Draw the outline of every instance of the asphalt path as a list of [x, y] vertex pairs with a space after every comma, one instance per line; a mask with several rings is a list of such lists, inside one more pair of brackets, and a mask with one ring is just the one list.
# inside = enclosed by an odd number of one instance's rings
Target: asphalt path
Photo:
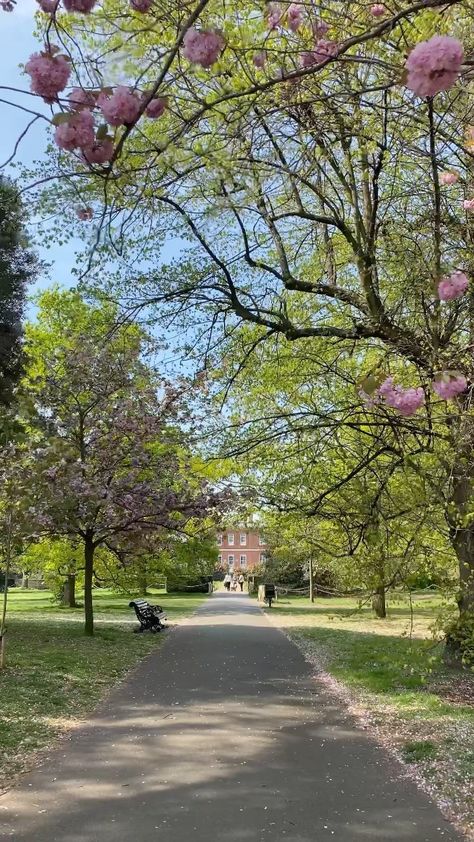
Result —
[[317, 680], [296, 646], [274, 627], [248, 595], [218, 593], [164, 641], [100, 707], [93, 719], [60, 744], [40, 768], [24, 776], [20, 784], [0, 799], [0, 838], [29, 842], [210, 842], [326, 842], [460, 842], [460, 838], [431, 801], [402, 774], [402, 770], [354, 721]]

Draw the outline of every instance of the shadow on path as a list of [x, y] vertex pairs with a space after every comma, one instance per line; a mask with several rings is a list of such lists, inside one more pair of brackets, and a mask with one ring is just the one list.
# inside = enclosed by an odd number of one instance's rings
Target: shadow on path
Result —
[[209, 600], [131, 675], [97, 712], [93, 721], [66, 740], [38, 770], [26, 776], [18, 787], [0, 799], [0, 836], [24, 842], [146, 842], [166, 836], [167, 842], [239, 842], [263, 840], [358, 842], [373, 840], [400, 842], [460, 841], [434, 805], [407, 780], [401, 779], [399, 770], [310, 675], [310, 669], [297, 648], [278, 631], [246, 595], [218, 594]]

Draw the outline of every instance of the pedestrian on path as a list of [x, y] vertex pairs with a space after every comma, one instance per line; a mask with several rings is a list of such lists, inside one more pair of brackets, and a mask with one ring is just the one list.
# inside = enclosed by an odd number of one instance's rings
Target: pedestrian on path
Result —
[[238, 582], [240, 586], [240, 591], [243, 592], [244, 581], [245, 581], [243, 574], [241, 573], [238, 578]]
[[231, 581], [232, 583], [232, 575], [231, 577], [230, 573], [227, 573], [224, 578], [224, 586], [227, 591], [230, 591]]

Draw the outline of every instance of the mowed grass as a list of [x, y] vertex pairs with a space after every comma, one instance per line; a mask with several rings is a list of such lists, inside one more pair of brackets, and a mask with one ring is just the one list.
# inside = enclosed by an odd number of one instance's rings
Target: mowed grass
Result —
[[[11, 785], [22, 771], [30, 766], [38, 751], [52, 745], [59, 734], [68, 730], [88, 714], [116, 683], [147, 654], [165, 639], [166, 634], [134, 634], [133, 629], [137, 624], [128, 602], [133, 598], [103, 590], [95, 591], [96, 632], [94, 638], [86, 638], [83, 633], [81, 609], [59, 609], [48, 591], [12, 591], [10, 596], [6, 640], [6, 667], [0, 674], [0, 790]], [[168, 594], [151, 592], [150, 601], [164, 606], [170, 623], [192, 613], [207, 596], [200, 594]]]
[[313, 663], [322, 667], [344, 687], [356, 708], [366, 712], [375, 733], [388, 747], [396, 749], [403, 762], [422, 777], [441, 802], [449, 803], [462, 824], [474, 836], [474, 678], [473, 672], [447, 669], [443, 662], [443, 644], [433, 632], [439, 613], [447, 607], [442, 597], [430, 594], [413, 595], [411, 601], [406, 595], [396, 594], [388, 601], [389, 616], [384, 620], [375, 618], [369, 605], [360, 606], [356, 599], [316, 599], [314, 606], [306, 599], [283, 595], [268, 612], [274, 622], [284, 629]]

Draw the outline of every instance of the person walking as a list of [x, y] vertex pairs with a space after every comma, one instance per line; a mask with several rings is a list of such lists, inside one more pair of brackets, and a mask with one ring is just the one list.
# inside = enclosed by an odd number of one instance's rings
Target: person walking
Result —
[[229, 572], [225, 575], [224, 580], [224, 586], [227, 591], [230, 591], [231, 581], [232, 583], [232, 577]]
[[241, 573], [238, 578], [238, 582], [240, 586], [240, 591], [243, 592], [244, 581], [245, 581], [243, 574]]

